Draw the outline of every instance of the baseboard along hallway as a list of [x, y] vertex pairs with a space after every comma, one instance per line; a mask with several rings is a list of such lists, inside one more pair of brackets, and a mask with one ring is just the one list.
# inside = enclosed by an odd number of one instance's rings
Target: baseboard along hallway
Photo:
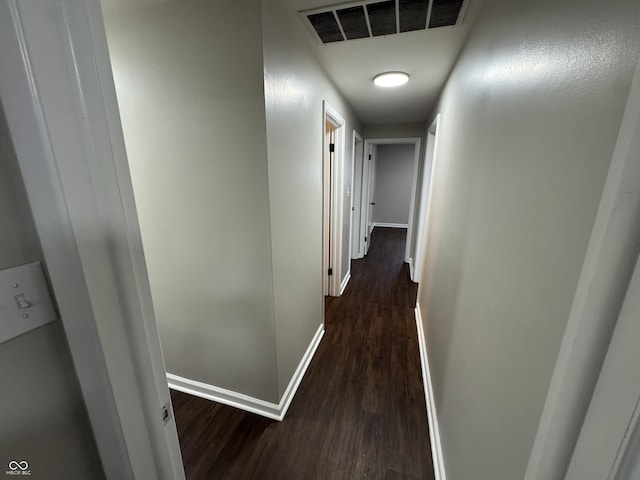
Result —
[[171, 392], [187, 480], [219, 479], [368, 479], [375, 480], [410, 479], [434, 480], [429, 439], [429, 433], [414, 313], [417, 285], [411, 282], [407, 265], [403, 263], [406, 229], [378, 227], [374, 230], [369, 255], [352, 263], [352, 277], [342, 297], [326, 297], [325, 334], [284, 420], [280, 422], [176, 391]]

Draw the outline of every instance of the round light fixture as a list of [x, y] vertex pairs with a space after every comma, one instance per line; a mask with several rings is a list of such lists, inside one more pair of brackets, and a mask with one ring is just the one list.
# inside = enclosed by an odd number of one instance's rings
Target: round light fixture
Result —
[[383, 87], [395, 87], [403, 85], [407, 83], [409, 79], [409, 75], [404, 72], [393, 71], [395, 72], [388, 72], [382, 73], [374, 77], [373, 82], [376, 86]]

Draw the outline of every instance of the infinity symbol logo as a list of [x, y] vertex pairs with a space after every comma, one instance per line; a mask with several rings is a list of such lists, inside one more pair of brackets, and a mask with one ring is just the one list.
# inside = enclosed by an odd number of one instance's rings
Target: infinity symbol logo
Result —
[[11, 470], [27, 470], [29, 465], [27, 461], [23, 461], [19, 462], [15, 461], [10, 461], [7, 467]]

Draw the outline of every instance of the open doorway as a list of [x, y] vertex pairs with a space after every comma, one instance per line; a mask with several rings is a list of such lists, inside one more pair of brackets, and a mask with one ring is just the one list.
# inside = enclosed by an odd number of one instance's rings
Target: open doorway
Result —
[[364, 153], [364, 139], [355, 131], [353, 131], [353, 154], [351, 171], [352, 171], [351, 213], [350, 223], [351, 227], [350, 244], [350, 255], [352, 259], [360, 258], [359, 254], [361, 233], [361, 213], [362, 205], [361, 201], [363, 165]]
[[[385, 227], [406, 228], [405, 261], [411, 265], [412, 261], [411, 256], [414, 238], [414, 221], [416, 217], [416, 198], [417, 194], [421, 139], [417, 137], [398, 138], [364, 139], [364, 157], [361, 182], [362, 188], [360, 202], [361, 206], [358, 258], [364, 257], [368, 252], [372, 232], [375, 227]], [[390, 159], [401, 157], [401, 167], [397, 168], [391, 165]]]
[[344, 179], [344, 129], [345, 121], [341, 115], [333, 108], [328, 103], [324, 102], [323, 164], [323, 296], [339, 296], [348, 281], [348, 271], [343, 273], [342, 262], [343, 225]]

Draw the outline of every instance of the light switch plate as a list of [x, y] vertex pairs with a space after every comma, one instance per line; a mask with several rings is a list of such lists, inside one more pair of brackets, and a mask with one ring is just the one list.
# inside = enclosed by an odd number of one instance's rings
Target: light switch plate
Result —
[[39, 261], [8, 269], [0, 270], [0, 344], [48, 323], [55, 321], [57, 317], [45, 278]]

